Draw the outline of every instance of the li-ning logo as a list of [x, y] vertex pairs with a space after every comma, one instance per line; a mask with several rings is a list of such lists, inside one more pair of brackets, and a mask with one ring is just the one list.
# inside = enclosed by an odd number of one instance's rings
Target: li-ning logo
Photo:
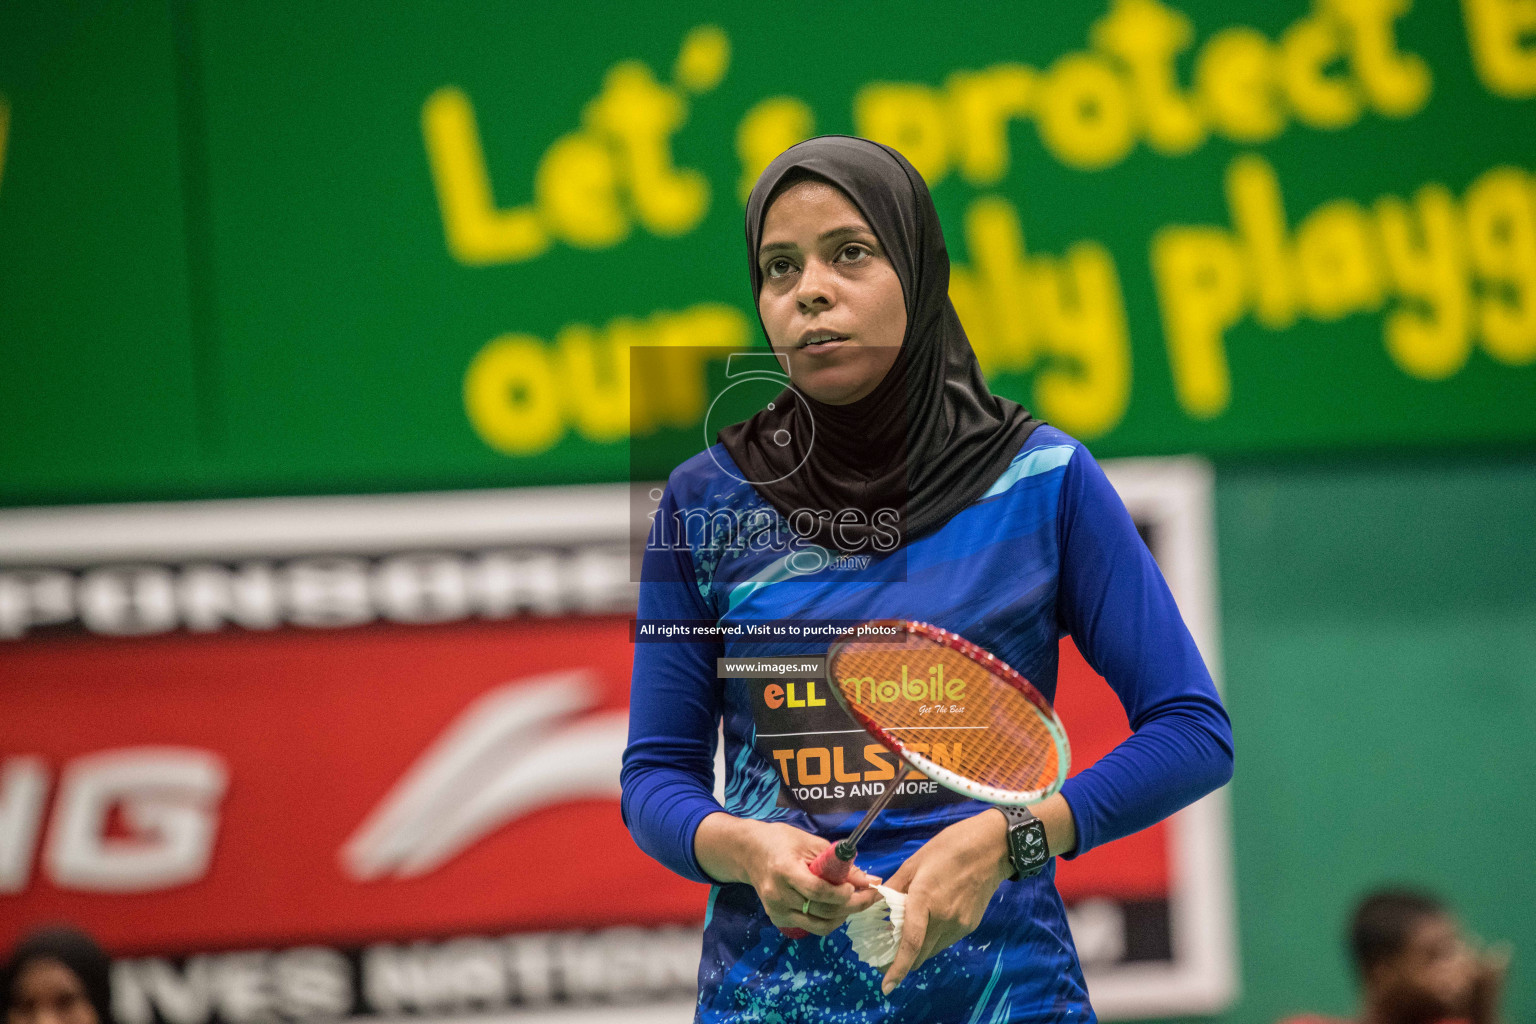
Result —
[[496, 829], [541, 807], [584, 798], [620, 798], [620, 761], [627, 739], [627, 712], [617, 711], [583, 714], [597, 703], [597, 688], [590, 672], [574, 671], [515, 681], [485, 694], [464, 711], [418, 759], [345, 844], [339, 855], [344, 869], [356, 880], [367, 881], [389, 876], [408, 878], [430, 873]]
[[855, 704], [866, 703], [893, 703], [899, 700], [915, 702], [963, 701], [967, 682], [962, 678], [946, 677], [943, 663], [929, 666], [926, 674], [910, 675], [907, 666], [903, 664], [900, 679], [877, 680], [871, 676], [844, 676], [838, 682], [845, 694], [850, 694]]

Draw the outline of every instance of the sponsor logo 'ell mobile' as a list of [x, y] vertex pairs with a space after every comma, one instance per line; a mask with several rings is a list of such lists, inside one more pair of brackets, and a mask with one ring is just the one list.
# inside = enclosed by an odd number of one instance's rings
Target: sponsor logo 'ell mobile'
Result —
[[850, 695], [855, 703], [875, 702], [893, 703], [899, 699], [915, 702], [932, 702], [964, 700], [966, 681], [962, 678], [946, 677], [943, 663], [932, 665], [925, 675], [909, 675], [907, 666], [903, 665], [900, 679], [877, 680], [870, 676], [856, 677], [850, 675], [839, 680], [843, 692]]

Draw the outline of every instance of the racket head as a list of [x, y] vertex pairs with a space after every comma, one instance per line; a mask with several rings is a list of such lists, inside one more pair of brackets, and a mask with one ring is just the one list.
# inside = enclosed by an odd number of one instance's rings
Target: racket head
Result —
[[1006, 807], [1035, 804], [1060, 790], [1071, 764], [1067, 734], [1049, 701], [1015, 669], [970, 641], [937, 626], [912, 620], [873, 620], [864, 626], [893, 630], [899, 636], [848, 637], [830, 645], [825, 668], [831, 693], [851, 718], [891, 751], [933, 781], [963, 795]]

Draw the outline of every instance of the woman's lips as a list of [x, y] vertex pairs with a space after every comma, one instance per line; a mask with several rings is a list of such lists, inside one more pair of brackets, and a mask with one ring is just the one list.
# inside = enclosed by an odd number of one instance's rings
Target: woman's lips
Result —
[[800, 351], [814, 353], [826, 352], [839, 347], [849, 340], [845, 336], [832, 339], [811, 343], [801, 346]]

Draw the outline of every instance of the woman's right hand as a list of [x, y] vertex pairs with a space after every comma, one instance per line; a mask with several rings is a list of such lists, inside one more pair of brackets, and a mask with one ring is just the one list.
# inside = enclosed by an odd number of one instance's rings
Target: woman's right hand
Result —
[[882, 881], [852, 865], [846, 882], [835, 886], [810, 872], [809, 865], [829, 844], [826, 840], [781, 822], [763, 822], [718, 812], [704, 818], [695, 835], [695, 853], [701, 867], [716, 881], [749, 883], [757, 893], [771, 922], [782, 929], [797, 928], [824, 936], [843, 924], [848, 915], [867, 908], [881, 897], [872, 887]]

